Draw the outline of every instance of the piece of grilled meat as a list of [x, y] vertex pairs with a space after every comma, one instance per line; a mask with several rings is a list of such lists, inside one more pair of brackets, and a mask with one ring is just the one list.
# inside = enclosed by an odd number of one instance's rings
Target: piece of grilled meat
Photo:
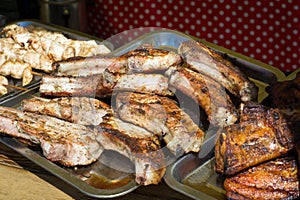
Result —
[[239, 173], [233, 176], [227, 177], [224, 182], [224, 187], [226, 191], [226, 198], [234, 200], [249, 199], [296, 199], [299, 195], [299, 180], [297, 176], [298, 170], [297, 163], [296, 159], [292, 156], [285, 156], [287, 157], [278, 158], [274, 160], [269, 161], [250, 168]]
[[102, 55], [90, 57], [85, 58], [81, 57], [64, 60], [53, 63], [53, 67], [57, 69], [58, 73], [57, 74], [61, 76], [77, 76], [92, 75], [102, 73], [106, 69], [114, 73], [128, 73], [128, 74], [145, 72], [147, 73], [155, 71], [167, 70], [171, 66], [179, 63], [182, 61], [180, 56], [174, 52], [160, 49], [155, 49], [148, 45], [146, 46], [142, 46], [136, 49], [119, 56], [107, 55], [102, 56]]
[[111, 96], [113, 92], [122, 91], [133, 91], [145, 93], [164, 95], [163, 96], [169, 95], [173, 95], [172, 88], [169, 88], [168, 79], [164, 76], [160, 74], [116, 74], [106, 71], [102, 74], [98, 74], [90, 76], [76, 77], [55, 76], [45, 75], [44, 77], [43, 75], [39, 90], [42, 96], [53, 96], [57, 97], [70, 96], [85, 96], [102, 98]]
[[216, 158], [215, 171], [222, 174], [231, 175], [236, 173], [244, 169], [268, 160], [275, 158], [288, 152], [294, 148], [294, 139], [285, 117], [285, 115], [278, 109], [268, 108], [253, 102], [249, 102], [242, 106], [241, 107], [241, 113], [240, 122], [223, 128], [219, 130], [215, 146], [215, 156]]
[[172, 67], [167, 70], [166, 74], [169, 78], [169, 84], [196, 101], [205, 111], [208, 117], [208, 120], [212, 125], [221, 126], [221, 127], [235, 123], [237, 121], [238, 117], [237, 111], [230, 98], [226, 93], [225, 88], [220, 85], [219, 83], [208, 77], [200, 73], [195, 72], [185, 67], [178, 66], [176, 67]]
[[175, 101], [167, 97], [163, 97], [156, 95], [140, 94], [138, 93], [124, 92], [117, 95], [116, 100], [116, 111], [121, 119], [145, 128], [161, 138], [165, 141], [168, 147], [174, 155], [179, 156], [184, 153], [193, 152], [198, 152], [201, 148], [202, 142], [203, 144], [204, 133], [197, 124], [195, 124], [188, 114], [183, 111]]
[[30, 112], [39, 113], [37, 114], [52, 116], [78, 124], [85, 125], [99, 125], [102, 121], [103, 116], [112, 113], [111, 107], [107, 104], [99, 100], [93, 98], [81, 97], [66, 97], [51, 99], [49, 99], [38, 97], [30, 99], [26, 99], [21, 102], [21, 107], [23, 111]]
[[100, 125], [96, 127], [98, 133], [97, 136], [97, 140], [102, 144], [105, 149], [113, 150], [118, 152], [123, 155], [129, 158], [135, 165], [136, 182], [141, 185], [158, 184], [162, 178], [165, 173], [166, 167], [165, 163], [164, 154], [161, 149], [159, 138], [146, 130], [138, 126], [132, 125], [134, 124], [127, 123], [112, 115], [106, 115]]
[[254, 84], [236, 67], [230, 62], [209, 48], [204, 44], [198, 41], [189, 40], [189, 41], [182, 42], [178, 49], [178, 52], [182, 57], [191, 69], [208, 76], [218, 82], [226, 88], [230, 92], [238, 97], [243, 101], [248, 101], [257, 99], [257, 90]]
[[127, 69], [126, 64], [127, 66], [127, 60], [122, 58], [123, 57], [117, 57], [109, 55], [96, 55], [98, 56], [86, 57], [72, 57], [65, 60], [63, 60], [57, 61], [52, 63], [53, 68], [56, 69], [56, 73], [53, 73], [57, 76], [87, 76], [99, 74], [105, 73], [103, 72], [108, 69], [110, 72], [117, 73], [115, 72], [122, 73], [126, 73]]
[[95, 131], [85, 126], [64, 121], [54, 117], [25, 112], [12, 108], [0, 107], [0, 132], [7, 135], [25, 140], [31, 144], [40, 145], [43, 151], [44, 156], [48, 159], [59, 163], [66, 166], [86, 165], [96, 161], [103, 151], [103, 148], [97, 139], [97, 135]]

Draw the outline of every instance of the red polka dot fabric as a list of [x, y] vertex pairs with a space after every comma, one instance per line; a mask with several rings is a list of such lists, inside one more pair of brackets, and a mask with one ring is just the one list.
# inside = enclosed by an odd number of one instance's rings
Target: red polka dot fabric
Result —
[[300, 17], [299, 13], [300, 1], [288, 0], [284, 1], [266, 0], [245, 0], [241, 1], [233, 0], [206, 0], [198, 1], [194, 0], [186, 1], [165, 0], [144, 1], [122, 0], [92, 0], [88, 7], [89, 33], [98, 37], [105, 39], [124, 31], [142, 27], [158, 27], [181, 31], [185, 33], [208, 41], [261, 61], [278, 68], [285, 72], [291, 72], [300, 67], [300, 50], [299, 46], [300, 40], [299, 33], [300, 23], [299, 21]]

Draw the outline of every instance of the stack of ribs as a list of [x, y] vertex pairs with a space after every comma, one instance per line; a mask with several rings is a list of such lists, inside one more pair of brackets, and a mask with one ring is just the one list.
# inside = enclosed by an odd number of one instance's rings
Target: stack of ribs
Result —
[[279, 108], [273, 108], [254, 102], [247, 102], [240, 105], [240, 118], [237, 123], [227, 126], [219, 130], [215, 146], [215, 156], [216, 160], [215, 167], [215, 171], [219, 174], [225, 176], [224, 186], [227, 198], [232, 199], [294, 199], [300, 196], [297, 157], [295, 150], [297, 133], [291, 126], [290, 118]]
[[[85, 57], [74, 57], [54, 62], [51, 66], [56, 69], [52, 75], [43, 75], [40, 87], [41, 97], [29, 99], [22, 102], [21, 109], [0, 107], [0, 132], [21, 139], [32, 145], [40, 145], [46, 158], [52, 161], [68, 166], [87, 165], [95, 162], [104, 150], [114, 150], [129, 158], [135, 165], [136, 182], [141, 185], [156, 184], [160, 182], [165, 172], [169, 157], [177, 158], [187, 153], [200, 151], [205, 135], [205, 129], [199, 121], [193, 119], [190, 113], [181, 107], [181, 102], [178, 93], [182, 94], [189, 98], [193, 104], [204, 111], [207, 117], [206, 119], [210, 126], [223, 128], [236, 123], [239, 117], [237, 107], [232, 101], [230, 95], [234, 95], [241, 102], [255, 101], [257, 94], [256, 87], [238, 68], [202, 43], [194, 41], [186, 41], [181, 44], [177, 53], [153, 48], [147, 44], [120, 56], [115, 56], [110, 54]], [[195, 110], [194, 115], [200, 115], [199, 110]]]

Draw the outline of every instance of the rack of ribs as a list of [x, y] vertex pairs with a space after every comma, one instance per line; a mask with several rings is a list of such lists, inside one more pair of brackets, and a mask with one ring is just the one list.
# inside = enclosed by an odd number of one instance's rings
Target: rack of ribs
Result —
[[135, 165], [136, 182], [142, 185], [155, 184], [160, 182], [165, 172], [165, 166], [164, 153], [162, 152], [159, 138], [145, 129], [123, 121], [118, 118], [108, 105], [96, 99], [83, 97], [72, 97], [70, 98], [61, 98], [51, 99], [37, 98], [25, 100], [22, 103], [22, 109], [27, 112], [38, 113], [46, 115], [58, 117], [78, 124], [93, 125], [95, 138], [103, 149], [116, 151], [130, 159]]

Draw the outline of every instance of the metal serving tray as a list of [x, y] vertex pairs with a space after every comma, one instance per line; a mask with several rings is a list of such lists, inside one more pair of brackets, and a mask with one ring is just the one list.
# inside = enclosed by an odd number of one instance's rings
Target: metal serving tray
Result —
[[[5, 25], [15, 24], [24, 27], [28, 27], [26, 26], [33, 25], [38, 27], [42, 27], [48, 30], [53, 31], [61, 32], [63, 34], [68, 38], [78, 40], [95, 40], [98, 44], [102, 43], [107, 46], [110, 50], [113, 50], [113, 46], [109, 43], [98, 38], [78, 31], [63, 27], [44, 22], [37, 20], [22, 20], [13, 22], [10, 23]], [[9, 80], [10, 84], [21, 87], [25, 89], [30, 89], [40, 83], [41, 77], [39, 76], [34, 75], [33, 81], [25, 86], [21, 85], [22, 80], [15, 80], [11, 78], [9, 78]], [[0, 102], [7, 101], [7, 100], [12, 98], [17, 95], [23, 93], [23, 90], [11, 88], [9, 88], [9, 92], [8, 93], [4, 95], [0, 95]], [[3, 27], [0, 27], [0, 32], [2, 31]], [[4, 35], [0, 35], [1, 38]], [[38, 72], [42, 74], [44, 73], [42, 72]]]
[[[66, 168], [51, 162], [42, 156], [40, 149], [32, 148], [25, 145], [12, 138], [1, 136], [0, 141], [4, 144], [18, 152], [22, 155], [77, 189], [89, 196], [100, 198], [111, 198], [123, 195], [136, 189], [138, 186], [134, 180], [133, 174], [123, 172], [133, 168], [131, 163], [123, 157], [110, 151], [106, 152], [100, 157], [98, 162], [86, 167]], [[181, 178], [185, 177], [201, 164], [198, 160], [207, 161], [207, 157], [213, 149], [215, 135], [213, 131], [207, 133], [203, 147], [199, 154], [188, 154], [181, 158], [169, 167], [167, 173], [164, 178], [170, 187], [189, 196], [198, 198], [199, 194], [208, 196], [183, 183]], [[205, 41], [202, 41], [210, 47], [231, 59], [248, 74], [252, 75], [251, 77], [260, 89], [260, 96], [264, 95], [264, 86], [272, 83], [283, 78], [283, 73], [270, 66], [260, 67], [263, 63], [249, 59], [221, 47], [216, 46]], [[134, 49], [143, 44], [151, 44], [156, 48], [160, 48], [175, 51], [183, 41], [195, 39], [176, 31], [168, 30], [158, 30], [144, 35], [113, 51], [113, 55], [120, 55]], [[39, 83], [24, 91], [17, 93], [0, 103], [3, 106], [12, 106], [17, 107], [22, 100], [28, 98], [32, 98], [32, 95], [39, 95]], [[29, 24], [41, 25], [53, 30], [66, 31], [63, 28], [50, 25], [46, 25], [36, 21], [32, 22], [24, 21], [25, 22], [17, 22], [25, 26]], [[126, 169], [123, 171], [113, 170], [117, 168], [109, 167], [118, 165], [121, 161]], [[101, 164], [102, 159], [110, 160], [110, 166], [105, 166]], [[91, 178], [86, 179], [86, 174], [92, 174]], [[71, 35], [75, 33], [73, 31], [68, 32], [64, 33]], [[114, 42], [110, 40], [108, 44], [114, 46]], [[193, 195], [196, 190], [196, 196]], [[107, 161], [102, 163], [108, 163]], [[113, 157], [116, 159], [111, 159]]]

